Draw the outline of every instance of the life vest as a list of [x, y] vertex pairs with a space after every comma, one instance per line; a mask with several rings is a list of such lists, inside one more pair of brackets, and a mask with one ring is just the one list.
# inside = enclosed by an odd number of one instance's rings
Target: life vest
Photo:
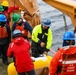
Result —
[[20, 27], [17, 23], [16, 26], [15, 30], [16, 29], [18, 29], [22, 32], [22, 36], [27, 36], [28, 35], [28, 31], [25, 29], [24, 28], [24, 22]]
[[75, 54], [69, 55], [67, 56], [66, 54], [62, 54], [62, 58], [64, 59], [59, 60], [58, 73], [57, 71], [58, 75], [76, 75], [76, 52]]
[[1, 27], [0, 25], [0, 38], [4, 38], [8, 37], [8, 34], [6, 26]]

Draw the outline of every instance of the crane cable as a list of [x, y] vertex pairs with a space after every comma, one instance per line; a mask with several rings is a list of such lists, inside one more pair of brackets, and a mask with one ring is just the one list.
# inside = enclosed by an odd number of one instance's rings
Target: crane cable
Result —
[[64, 14], [63, 13], [63, 17], [65, 25], [65, 32], [68, 31], [68, 27], [66, 22], [66, 18]]

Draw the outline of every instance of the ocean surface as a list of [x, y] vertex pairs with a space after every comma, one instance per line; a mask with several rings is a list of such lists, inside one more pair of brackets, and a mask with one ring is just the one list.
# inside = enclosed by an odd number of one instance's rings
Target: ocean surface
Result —
[[[62, 41], [63, 34], [64, 34], [66, 30], [65, 29], [65, 22], [63, 18], [63, 13], [58, 10], [55, 8], [47, 4], [41, 0], [37, 0], [39, 5], [40, 13], [41, 15], [41, 19], [48, 18], [52, 19], [51, 20], [51, 28], [53, 36], [53, 42], [51, 48], [52, 50], [57, 51], [58, 47], [62, 47], [62, 43], [63, 39]], [[73, 32], [74, 28], [70, 19], [67, 15], [65, 15], [67, 27], [68, 27], [68, 30], [72, 30]]]

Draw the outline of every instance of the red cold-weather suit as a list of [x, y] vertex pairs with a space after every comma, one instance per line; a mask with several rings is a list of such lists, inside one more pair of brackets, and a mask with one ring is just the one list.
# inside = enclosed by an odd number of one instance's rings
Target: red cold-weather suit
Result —
[[15, 64], [17, 72], [22, 73], [22, 72], [26, 72], [30, 71], [34, 69], [34, 66], [32, 60], [30, 56], [29, 49], [30, 51], [30, 46], [29, 42], [22, 37], [18, 37], [16, 38], [15, 38], [11, 44], [10, 44], [7, 52], [7, 56], [10, 57], [13, 53], [13, 55], [15, 58]]

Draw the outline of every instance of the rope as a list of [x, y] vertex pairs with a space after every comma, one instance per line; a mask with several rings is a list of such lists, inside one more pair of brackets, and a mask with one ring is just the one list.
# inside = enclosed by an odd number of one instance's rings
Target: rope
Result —
[[68, 29], [68, 27], [66, 22], [66, 18], [64, 14], [63, 13], [63, 17], [65, 25], [65, 33]]

